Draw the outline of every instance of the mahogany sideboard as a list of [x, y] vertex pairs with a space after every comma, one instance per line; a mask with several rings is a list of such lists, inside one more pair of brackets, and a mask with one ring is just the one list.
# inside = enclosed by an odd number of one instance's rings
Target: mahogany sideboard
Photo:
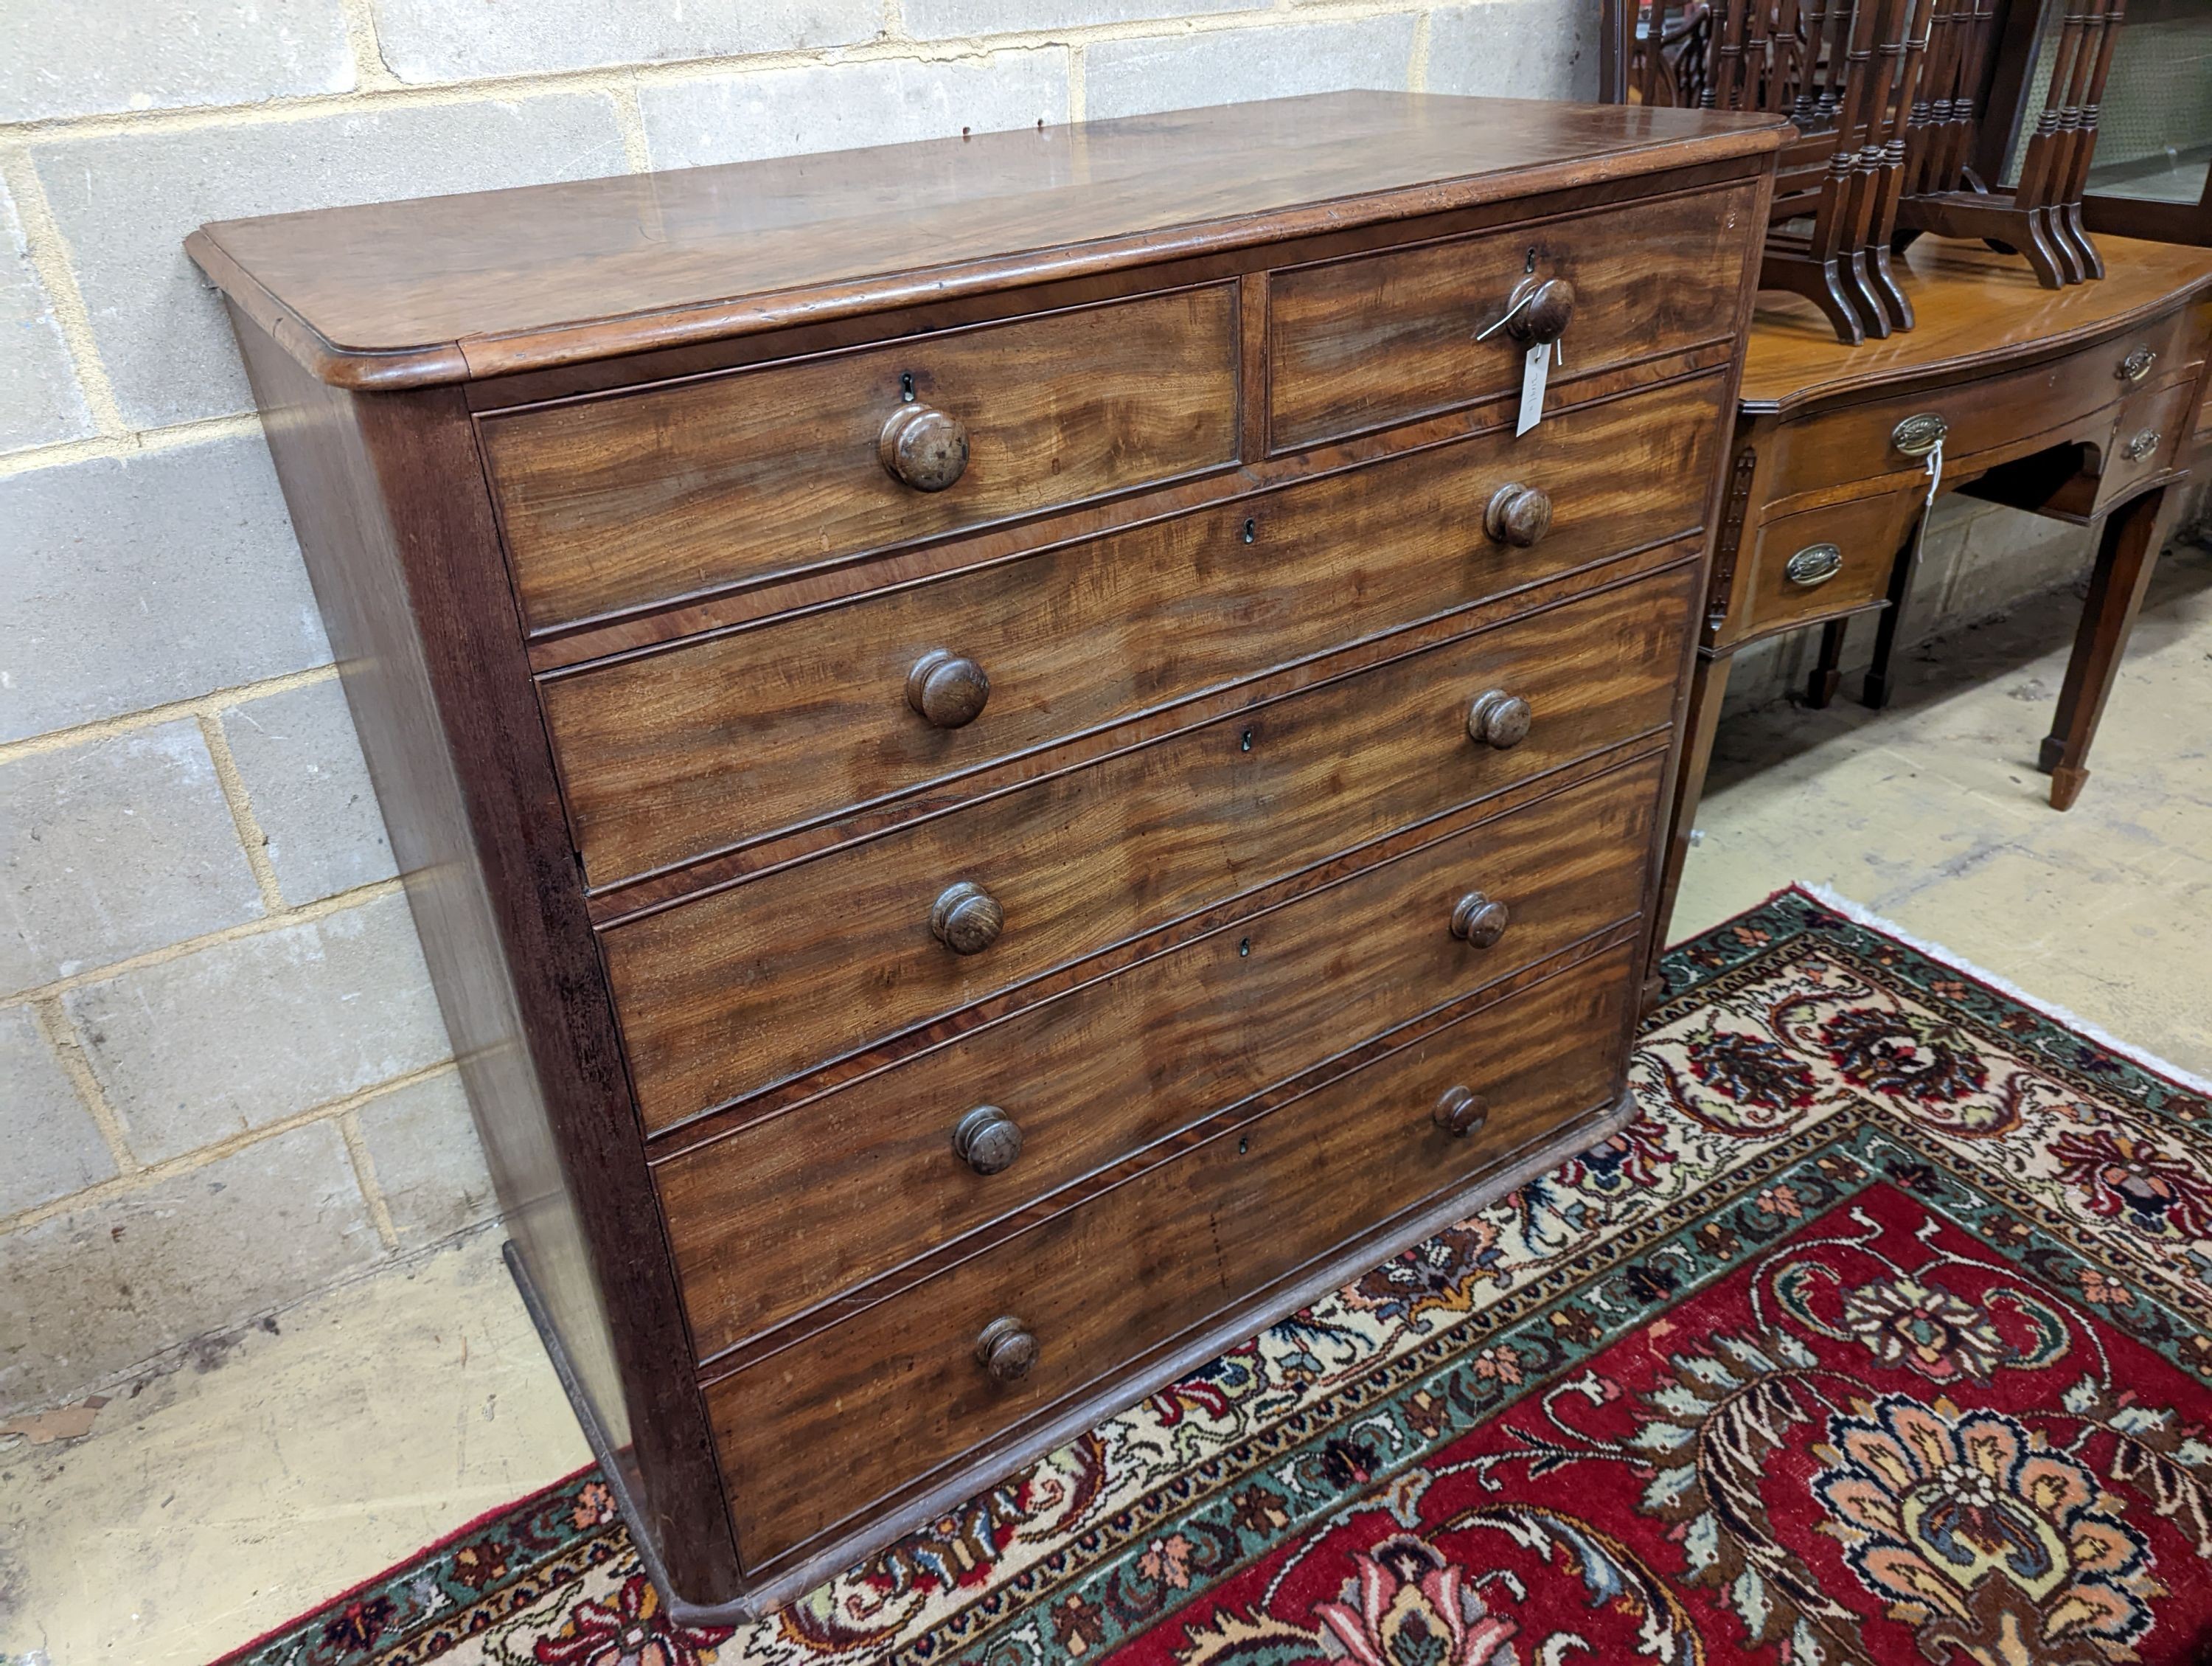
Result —
[[1848, 347], [1793, 297], [1768, 296], [1750, 329], [1725, 500], [1698, 648], [1685, 764], [1677, 780], [1656, 953], [1680, 880], [1735, 653], [1752, 642], [1818, 624], [1825, 633], [1806, 700], [1823, 707], [1837, 690], [1845, 630], [1858, 616], [1877, 615], [1875, 657], [1862, 697], [1878, 708], [1894, 693], [1893, 659], [1919, 553], [1920, 530], [1935, 495], [1954, 490], [2064, 521], [2105, 523], [2087, 597], [2051, 727], [2038, 755], [2056, 809], [2070, 808], [2087, 777], [2087, 757], [2158, 553], [2172, 493], [2212, 432], [2203, 374], [2212, 339], [2212, 251], [2104, 236], [2105, 277], [2058, 290], [2042, 289], [2020, 262], [1975, 243], [1922, 238], [1896, 263], [1918, 314], [1915, 330]]
[[[1662, 865], [1662, 830], [1780, 123], [1757, 117], [1352, 93], [852, 153], [210, 225], [187, 246], [227, 296], [511, 1227], [511, 1259], [648, 1565], [681, 1615], [724, 1617], [782, 1601], [1626, 1120], [1625, 1071]], [[1542, 420], [1516, 434], [1536, 361]]]

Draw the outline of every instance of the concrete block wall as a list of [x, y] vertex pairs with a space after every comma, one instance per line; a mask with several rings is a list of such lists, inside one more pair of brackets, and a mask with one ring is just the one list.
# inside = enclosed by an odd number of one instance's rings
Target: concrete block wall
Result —
[[1583, 0], [10, 0], [0, 12], [0, 1411], [59, 1402], [137, 1372], [219, 1352], [210, 1340], [483, 1225], [495, 1208], [319, 620], [221, 308], [179, 248], [200, 222], [352, 202], [683, 166], [1353, 86], [1585, 98], [1595, 90], [1595, 5]]

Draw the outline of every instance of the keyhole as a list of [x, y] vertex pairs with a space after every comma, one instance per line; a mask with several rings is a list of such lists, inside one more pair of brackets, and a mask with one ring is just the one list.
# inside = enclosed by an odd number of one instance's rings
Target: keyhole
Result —
[[1240, 1138], [1238, 1151], [1240, 1155], [1249, 1154], [1249, 1136]]
[[904, 372], [900, 375], [902, 402], [914, 402], [916, 397], [914, 374], [910, 372]]
[[1250, 939], [1247, 937], [1241, 939], [1238, 945], [1238, 953], [1241, 958], [1249, 957], [1251, 945]]
[[1528, 250], [1524, 267], [1524, 274], [1533, 274], [1535, 270], [1538, 252], [1536, 248], [1532, 246]]
[[1249, 727], [1243, 730], [1240, 738], [1240, 751], [1249, 752], [1252, 750], [1254, 743], [1254, 731]]
[[1247, 518], [1243, 524], [1242, 537], [1243, 541], [1248, 544], [1256, 542], [1256, 518]]

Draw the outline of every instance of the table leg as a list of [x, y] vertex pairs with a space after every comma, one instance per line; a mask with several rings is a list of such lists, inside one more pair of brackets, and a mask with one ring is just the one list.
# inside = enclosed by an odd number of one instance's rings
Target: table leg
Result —
[[1682, 754], [1674, 788], [1659, 893], [1654, 911], [1644, 990], [1645, 1009], [1656, 1005], [1661, 992], [1657, 964], [1668, 941], [1668, 928], [1709, 766], [1732, 662], [1732, 653], [1710, 659], [1701, 651], [1696, 658], [1684, 721]]
[[1878, 617], [1876, 641], [1872, 660], [1862, 686], [1861, 702], [1870, 709], [1881, 710], [1889, 704], [1895, 690], [1891, 674], [1892, 659], [1920, 559], [1923, 529], [1927, 512], [1924, 507], [1907, 532], [1905, 540], [1893, 564], [1887, 604]]
[[1808, 676], [1805, 698], [1808, 708], [1824, 710], [1831, 702], [1840, 684], [1840, 665], [1849, 621], [1848, 617], [1827, 622], [1823, 627], [1816, 663]]
[[2050, 802], [2063, 812], [2075, 803], [2088, 775], [2085, 763], [2143, 595], [2156, 565], [2167, 492], [2160, 486], [2108, 514], [2051, 733], [2042, 743], [2039, 766], [2052, 775]]

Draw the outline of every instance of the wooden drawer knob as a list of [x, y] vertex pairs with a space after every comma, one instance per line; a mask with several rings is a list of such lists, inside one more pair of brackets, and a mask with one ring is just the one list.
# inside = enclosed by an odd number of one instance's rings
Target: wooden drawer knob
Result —
[[1510, 921], [1510, 910], [1506, 905], [1478, 891], [1468, 893], [1459, 901], [1452, 914], [1451, 933], [1479, 948], [1491, 947], [1502, 937]]
[[1470, 707], [1467, 721], [1468, 734], [1475, 742], [1499, 750], [1510, 749], [1525, 739], [1530, 730], [1533, 714], [1527, 701], [1494, 688], [1479, 695]]
[[1499, 487], [1486, 504], [1484, 519], [1486, 531], [1493, 540], [1517, 547], [1532, 548], [1549, 532], [1553, 514], [1553, 502], [1544, 490], [1513, 482]]
[[1454, 1085], [1446, 1089], [1437, 1103], [1431, 1114], [1436, 1125], [1455, 1138], [1465, 1138], [1480, 1129], [1486, 1122], [1489, 1109], [1486, 1099], [1464, 1085]]
[[2141, 382], [2148, 374], [2158, 358], [2156, 351], [2145, 344], [2136, 348], [2127, 355], [2118, 368], [2117, 374], [2119, 379], [2132, 385]]
[[1008, 1384], [1024, 1377], [1035, 1362], [1038, 1350], [1037, 1340], [1019, 1318], [1005, 1315], [992, 1321], [978, 1336], [975, 1356], [994, 1381]]
[[969, 461], [969, 440], [963, 423], [946, 413], [921, 403], [902, 404], [886, 422], [879, 440], [879, 455], [885, 469], [900, 481], [921, 491], [935, 492], [948, 489], [962, 477]]
[[978, 1175], [991, 1176], [1005, 1171], [1018, 1159], [1023, 1148], [1023, 1135], [1018, 1124], [1003, 1109], [987, 1104], [975, 1107], [963, 1116], [953, 1132], [952, 1141], [956, 1154]]
[[1005, 921], [1000, 905], [981, 886], [964, 880], [948, 886], [937, 898], [931, 911], [931, 928], [935, 937], [959, 955], [981, 953], [998, 939]]
[[971, 721], [983, 711], [990, 692], [989, 679], [977, 662], [939, 648], [925, 654], [915, 662], [907, 678], [906, 694], [910, 707], [933, 726], [943, 729], [960, 728]]
[[1563, 278], [1553, 278], [1537, 284], [1508, 320], [1507, 327], [1513, 337], [1525, 344], [1553, 342], [1560, 337], [1570, 323], [1577, 299], [1572, 283]]

